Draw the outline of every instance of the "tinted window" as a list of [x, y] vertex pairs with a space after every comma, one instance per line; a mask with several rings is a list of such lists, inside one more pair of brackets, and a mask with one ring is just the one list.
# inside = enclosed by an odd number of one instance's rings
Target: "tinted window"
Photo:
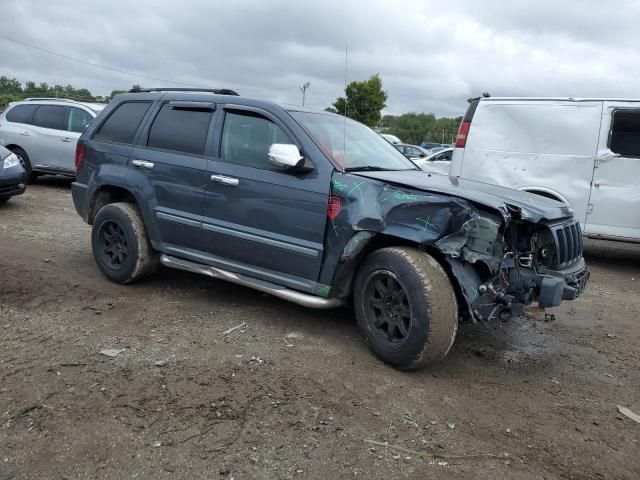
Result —
[[63, 106], [47, 105], [40, 105], [36, 110], [33, 119], [32, 124], [38, 126], [51, 129], [61, 130], [65, 130], [65, 122], [67, 110], [67, 107]]
[[174, 107], [166, 103], [156, 117], [150, 129], [147, 146], [181, 152], [203, 155], [209, 126], [212, 114], [212, 109], [198, 109]]
[[612, 123], [610, 141], [610, 149], [614, 152], [626, 157], [640, 157], [640, 111], [616, 111], [613, 116]]
[[30, 123], [31, 117], [37, 106], [38, 105], [17, 105], [9, 111], [6, 115], [6, 119], [11, 122], [20, 123]]
[[152, 102], [126, 102], [118, 106], [101, 126], [93, 138], [102, 141], [121, 143], [132, 143], [139, 124], [149, 108]]
[[238, 163], [254, 167], [266, 169], [271, 168], [267, 154], [271, 144], [278, 143], [291, 144], [292, 142], [278, 126], [269, 120], [257, 114], [245, 113], [233, 113], [227, 112], [225, 118], [222, 139], [222, 158], [230, 162]]
[[86, 127], [90, 124], [93, 118], [89, 113], [81, 109], [71, 107], [73, 108], [69, 108], [69, 112], [67, 122], [67, 126], [66, 130], [80, 133], [84, 131]]

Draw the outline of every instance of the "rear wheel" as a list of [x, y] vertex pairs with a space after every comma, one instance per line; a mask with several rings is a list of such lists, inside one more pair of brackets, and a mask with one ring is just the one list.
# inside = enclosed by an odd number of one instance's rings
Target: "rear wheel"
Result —
[[11, 150], [18, 158], [18, 159], [25, 170], [27, 174], [28, 179], [28, 183], [34, 183], [38, 175], [37, 173], [33, 172], [30, 159], [26, 153], [21, 147], [16, 147]]
[[120, 202], [107, 205], [100, 209], [94, 220], [92, 231], [92, 249], [96, 263], [105, 276], [115, 283], [127, 284], [143, 278], [154, 271], [158, 263], [158, 256], [153, 249], [147, 236], [142, 219], [135, 205], [131, 203]]
[[455, 292], [447, 275], [437, 261], [427, 254], [414, 248], [392, 247], [375, 251], [365, 260], [356, 277], [354, 289], [355, 309], [359, 327], [373, 352], [384, 361], [404, 370], [419, 368], [444, 358], [453, 344], [457, 330], [458, 312]]

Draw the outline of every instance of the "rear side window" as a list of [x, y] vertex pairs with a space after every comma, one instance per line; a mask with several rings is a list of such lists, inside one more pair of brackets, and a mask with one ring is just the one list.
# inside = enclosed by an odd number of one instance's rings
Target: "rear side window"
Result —
[[619, 110], [614, 112], [612, 122], [609, 147], [613, 152], [625, 157], [640, 157], [640, 111], [623, 111]]
[[93, 118], [89, 113], [81, 109], [77, 108], [71, 107], [68, 114], [66, 130], [80, 133], [84, 131], [86, 127], [90, 124]]
[[19, 123], [30, 123], [31, 117], [37, 106], [38, 105], [26, 105], [18, 105], [11, 109], [6, 115], [6, 120], [10, 122]]
[[187, 108], [176, 107], [166, 103], [161, 109], [150, 128], [147, 147], [156, 148], [199, 155], [204, 155], [206, 140], [213, 111], [209, 109]]
[[67, 107], [63, 106], [49, 105], [39, 105], [34, 114], [32, 124], [40, 127], [59, 130], [65, 130], [66, 128], [65, 122], [67, 111]]
[[121, 143], [129, 144], [133, 142], [134, 137], [140, 123], [150, 106], [152, 102], [126, 102], [119, 105], [110, 115], [107, 119], [100, 127], [93, 137], [96, 140], [108, 142]]
[[267, 169], [271, 168], [268, 158], [268, 152], [271, 145], [275, 143], [284, 144], [292, 143], [281, 129], [273, 122], [260, 115], [252, 113], [236, 113], [226, 112], [222, 137], [221, 155], [224, 160], [258, 168]]

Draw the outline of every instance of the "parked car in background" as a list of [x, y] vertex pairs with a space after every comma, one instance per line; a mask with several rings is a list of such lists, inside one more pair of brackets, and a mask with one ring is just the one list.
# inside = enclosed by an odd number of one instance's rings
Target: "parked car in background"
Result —
[[0, 116], [0, 144], [13, 152], [19, 157], [27, 172], [30, 182], [41, 174], [56, 174], [75, 177], [74, 157], [76, 142], [80, 135], [96, 116], [106, 105], [102, 104], [78, 102], [66, 99], [46, 98], [28, 98], [23, 101], [10, 103], [8, 107]]
[[510, 187], [559, 200], [573, 209], [585, 235], [591, 237], [636, 242], [640, 242], [640, 133], [640, 99], [519, 98], [484, 97], [472, 99], [461, 123], [449, 174], [462, 178]]
[[13, 196], [22, 194], [25, 190], [25, 185], [27, 182], [27, 177], [26, 172], [18, 157], [12, 152], [4, 147], [0, 147], [0, 203], [4, 203]]
[[[581, 236], [569, 209], [559, 202], [509, 189], [437, 175], [427, 176], [379, 135], [362, 124], [328, 112], [241, 97], [230, 91], [175, 91], [171, 89], [145, 89], [117, 96], [79, 138], [76, 155], [77, 179], [71, 186], [75, 210], [92, 226], [91, 243], [96, 264], [108, 279], [125, 285], [150, 274], [158, 264], [233, 282], [312, 308], [333, 308], [352, 301], [360, 330], [373, 351], [383, 360], [402, 369], [416, 368], [444, 358], [455, 340], [459, 318], [488, 322], [524, 315], [524, 306], [535, 301], [544, 309], [578, 297], [590, 277], [582, 256]], [[570, 250], [558, 245], [559, 237], [571, 242]]]
[[434, 153], [443, 149], [451, 147], [453, 145], [447, 144], [443, 144], [431, 142], [423, 141], [420, 145], [420, 147], [430, 150]]
[[412, 160], [425, 158], [431, 155], [433, 152], [429, 150], [415, 145], [404, 144], [394, 144], [395, 147], [408, 158]]
[[390, 143], [393, 144], [399, 144], [403, 142], [396, 136], [389, 134], [380, 134], [382, 137]]
[[431, 154], [429, 156], [422, 158], [412, 159], [417, 166], [422, 170], [427, 172], [434, 173], [448, 174], [451, 163], [452, 155], [454, 148], [450, 147]]

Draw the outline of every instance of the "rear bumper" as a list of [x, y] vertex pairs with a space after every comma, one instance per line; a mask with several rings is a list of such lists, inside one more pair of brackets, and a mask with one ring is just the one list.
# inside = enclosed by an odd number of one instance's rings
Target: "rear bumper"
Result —
[[83, 219], [86, 223], [88, 220], [88, 208], [86, 200], [88, 187], [85, 185], [74, 181], [71, 185], [72, 195], [74, 206], [77, 212]]

